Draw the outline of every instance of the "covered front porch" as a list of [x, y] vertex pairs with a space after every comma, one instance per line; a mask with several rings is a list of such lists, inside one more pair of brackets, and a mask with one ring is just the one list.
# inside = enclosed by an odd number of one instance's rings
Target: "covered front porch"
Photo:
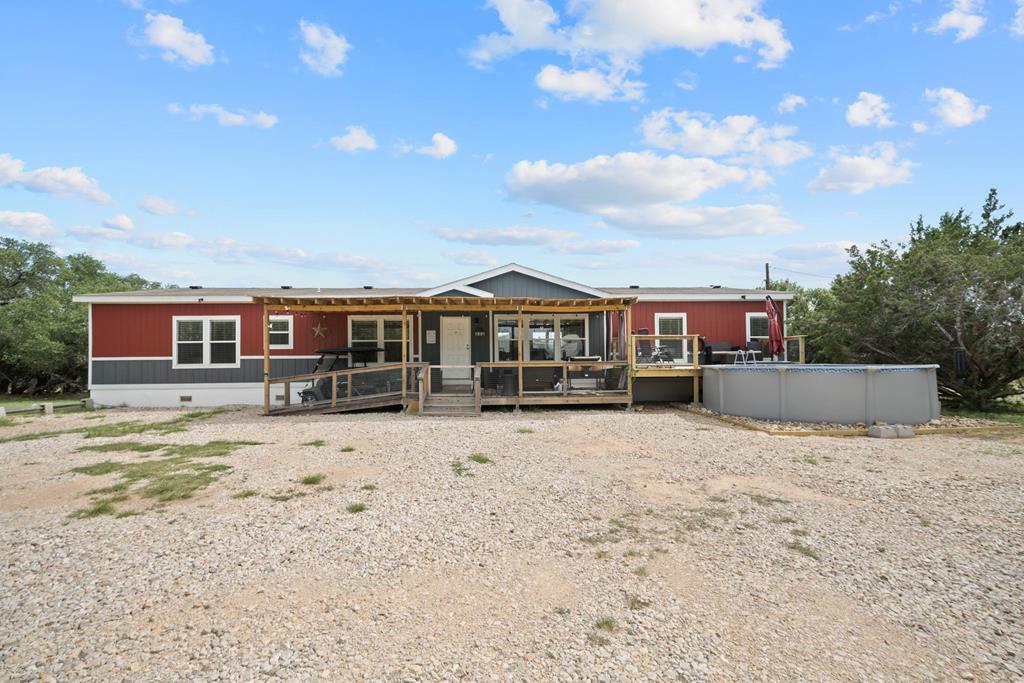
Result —
[[[276, 296], [256, 298], [264, 313], [264, 413], [335, 412], [398, 404], [420, 414], [474, 414], [487, 405], [632, 404], [629, 356], [630, 307], [634, 298], [538, 298], [442, 295], [366, 297], [344, 299]], [[299, 311], [346, 314], [350, 320], [350, 349], [365, 345], [377, 362], [354, 368], [351, 359], [342, 367], [299, 375], [272, 377], [270, 373], [270, 333], [272, 316]], [[392, 337], [377, 350], [377, 341], [360, 339], [355, 321], [386, 320]]]

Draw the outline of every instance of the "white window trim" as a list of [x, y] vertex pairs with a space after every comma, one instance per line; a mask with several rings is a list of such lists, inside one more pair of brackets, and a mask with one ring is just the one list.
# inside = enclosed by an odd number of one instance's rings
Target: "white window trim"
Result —
[[[213, 316], [172, 316], [172, 369], [222, 369], [241, 368], [241, 315], [215, 315]], [[177, 330], [179, 321], [185, 322], [194, 321], [201, 321], [203, 325], [203, 337], [201, 341], [203, 345], [203, 364], [178, 364], [177, 346], [179, 342]], [[210, 322], [230, 320], [235, 322], [236, 337], [234, 341], [236, 362], [232, 363], [219, 363], [215, 364], [210, 362], [211, 354], [210, 349], [211, 345], [210, 334]], [[181, 342], [185, 343], [199, 343], [197, 342]]]
[[[282, 321], [288, 321], [288, 342], [285, 344], [270, 344], [269, 347], [272, 350], [278, 349], [283, 350], [292, 350], [294, 347], [294, 315], [269, 315], [269, 322]], [[281, 334], [281, 332], [273, 332], [273, 334]]]
[[746, 312], [746, 333], [745, 338], [747, 342], [754, 340], [764, 340], [768, 339], [768, 335], [758, 336], [755, 337], [751, 335], [751, 320], [755, 318], [764, 319], [768, 318], [767, 313], [759, 312]]
[[[402, 315], [359, 315], [355, 316], [349, 315], [347, 319], [347, 346], [354, 346], [352, 335], [352, 321], [364, 321], [371, 320], [377, 322], [377, 341], [380, 348], [383, 348], [384, 338], [384, 320], [401, 321]], [[408, 330], [406, 334], [408, 347], [406, 356], [409, 361], [413, 361], [413, 341], [412, 337], [413, 319], [409, 316], [407, 320]], [[377, 361], [369, 361], [367, 365], [376, 365], [383, 364], [384, 352], [377, 352]], [[353, 361], [351, 353], [349, 359], [349, 367], [353, 367]], [[392, 342], [401, 340], [386, 340]]]
[[[688, 320], [686, 312], [656, 312], [654, 316], [654, 334], [661, 334], [660, 325], [661, 320], [667, 318], [683, 318], [682, 335], [688, 334]], [[676, 364], [690, 364], [689, 353], [684, 339], [682, 347], [683, 353], [683, 357], [675, 360]], [[660, 340], [655, 339], [655, 344], [660, 346]]]
[[[532, 314], [523, 316], [523, 333], [528, 336], [523, 338], [524, 362], [530, 361], [529, 325], [531, 320], [538, 319], [552, 319], [554, 327], [556, 355], [561, 356], [561, 329], [560, 320], [565, 319], [583, 319], [585, 326], [585, 344], [584, 355], [590, 355], [590, 349], [591, 339], [588, 314]], [[498, 313], [493, 315], [492, 322], [492, 357], [497, 358], [499, 354], [498, 343], [498, 327], [499, 321], [517, 321], [517, 316]]]

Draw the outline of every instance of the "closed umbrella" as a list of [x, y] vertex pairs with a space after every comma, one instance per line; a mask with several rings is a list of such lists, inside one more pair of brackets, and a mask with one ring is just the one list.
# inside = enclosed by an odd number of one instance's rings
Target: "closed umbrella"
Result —
[[782, 325], [780, 321], [775, 303], [771, 296], [766, 296], [766, 311], [769, 324], [768, 349], [773, 358], [781, 357], [784, 352], [784, 343]]

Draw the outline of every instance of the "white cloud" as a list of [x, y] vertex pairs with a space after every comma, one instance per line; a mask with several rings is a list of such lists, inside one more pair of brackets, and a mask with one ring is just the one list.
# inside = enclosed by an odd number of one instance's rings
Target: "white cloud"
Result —
[[963, 93], [951, 88], [944, 87], [935, 89], [925, 89], [924, 98], [937, 104], [930, 110], [946, 125], [952, 127], [964, 127], [983, 120], [987, 115], [990, 109], [990, 105], [979, 105]]
[[911, 124], [912, 130], [916, 133], [924, 133], [928, 131], [929, 127], [927, 123], [922, 121], [913, 121]]
[[814, 191], [844, 191], [853, 194], [861, 194], [875, 188], [910, 182], [915, 164], [909, 160], [899, 159], [895, 146], [887, 142], [881, 142], [865, 148], [858, 155], [844, 155], [839, 150], [833, 152], [834, 160], [833, 165], [822, 169], [817, 177], [809, 183], [808, 189]]
[[146, 27], [144, 33], [146, 43], [164, 50], [163, 57], [166, 61], [192, 67], [212, 64], [214, 60], [214, 51], [212, 46], [208, 44], [202, 34], [188, 31], [180, 18], [164, 14], [145, 14]]
[[469, 56], [474, 64], [483, 65], [525, 50], [553, 50], [582, 60], [620, 65], [638, 60], [647, 52], [678, 48], [701, 54], [721, 44], [730, 44], [745, 49], [757, 49], [762, 69], [778, 66], [792, 49], [779, 20], [766, 18], [761, 11], [762, 0], [731, 0], [727, 2], [711, 2], [656, 0], [625, 2], [618, 0], [588, 0], [568, 3], [568, 12], [577, 22], [561, 25], [559, 14], [544, 0], [490, 0], [489, 5], [496, 9], [505, 31], [479, 37]]
[[890, 117], [891, 107], [881, 95], [868, 92], [861, 90], [857, 101], [848, 106], [846, 113], [846, 120], [851, 126], [860, 127], [872, 126], [879, 127], [885, 127], [894, 125], [894, 121]]
[[467, 250], [455, 252], [446, 252], [444, 255], [459, 265], [471, 266], [492, 267], [498, 265], [499, 261], [492, 256], [487, 250], [481, 249], [477, 250]]
[[308, 49], [300, 51], [300, 58], [310, 70], [319, 75], [327, 77], [335, 77], [343, 75], [340, 66], [346, 62], [348, 53], [353, 48], [343, 35], [339, 36], [327, 24], [310, 22], [304, 19], [299, 21], [299, 27], [303, 41]]
[[333, 147], [338, 150], [353, 153], [362, 150], [373, 150], [377, 148], [377, 143], [373, 136], [363, 127], [359, 126], [346, 126], [346, 135], [331, 137], [330, 142]]
[[53, 236], [55, 232], [49, 219], [45, 214], [34, 212], [0, 211], [0, 227], [13, 231], [33, 239], [41, 239]]
[[987, 20], [983, 13], [983, 0], [952, 0], [951, 9], [940, 17], [928, 30], [933, 33], [941, 33], [952, 30], [957, 32], [955, 42], [960, 42], [974, 38], [979, 35]]
[[98, 181], [85, 174], [80, 167], [61, 168], [57, 167], [44, 167], [29, 171], [24, 171], [24, 162], [14, 158], [9, 154], [0, 154], [0, 186], [19, 185], [29, 191], [57, 196], [77, 196], [100, 203], [109, 203], [112, 197], [100, 189]]
[[693, 91], [697, 88], [699, 77], [693, 72], [688, 70], [684, 72], [679, 79], [675, 81], [675, 86], [680, 89], [686, 91]]
[[192, 121], [200, 121], [207, 115], [214, 115], [219, 125], [228, 127], [241, 126], [252, 126], [267, 129], [271, 128], [279, 122], [278, 117], [261, 111], [254, 113], [244, 110], [232, 112], [217, 104], [194, 104], [185, 109], [175, 103], [170, 103], [168, 107], [168, 112], [176, 114], [187, 114], [187, 118]]
[[430, 156], [436, 159], [445, 159], [455, 154], [458, 148], [455, 141], [442, 133], [438, 132], [432, 136], [432, 145], [422, 147], [415, 149], [416, 153]]
[[591, 102], [597, 102], [617, 100], [638, 100], [643, 98], [644, 82], [626, 80], [625, 72], [613, 73], [606, 73], [598, 69], [574, 69], [565, 71], [554, 65], [547, 65], [536, 75], [535, 82], [539, 88], [563, 100], [585, 100]]
[[458, 229], [444, 228], [437, 230], [438, 236], [448, 241], [491, 246], [538, 246], [556, 253], [575, 254], [598, 254], [617, 253], [639, 247], [639, 242], [632, 240], [584, 240], [580, 232], [528, 226], [515, 226], [506, 228], [480, 229]]
[[786, 93], [777, 106], [778, 113], [793, 113], [797, 108], [806, 106], [806, 99], [802, 96], [790, 93]]
[[622, 152], [613, 156], [602, 155], [574, 164], [522, 161], [516, 163], [505, 179], [508, 190], [514, 197], [551, 204], [572, 210], [600, 214], [607, 207], [693, 200], [708, 190], [716, 189], [731, 183], [763, 184], [766, 180], [763, 174], [735, 166], [724, 165], [707, 158], [687, 158], [676, 155], [660, 156], [652, 152]]
[[1013, 22], [1010, 27], [1011, 34], [1012, 34], [1018, 37], [1024, 37], [1024, 0], [1017, 0], [1018, 7], [1014, 16]]
[[103, 221], [103, 225], [107, 228], [118, 230], [127, 231], [133, 230], [135, 227], [134, 223], [128, 215], [121, 213]]
[[765, 204], [742, 205], [729, 207], [690, 206], [668, 203], [661, 203], [648, 206], [609, 209], [602, 213], [605, 221], [609, 224], [641, 234], [662, 238], [686, 239], [737, 236], [783, 234], [798, 230], [799, 226], [777, 206]]
[[180, 208], [172, 201], [158, 196], [151, 195], [147, 195], [139, 202], [138, 207], [145, 212], [154, 215], [180, 215], [188, 213]]
[[728, 116], [719, 121], [702, 112], [675, 111], [667, 108], [652, 113], [645, 117], [641, 125], [646, 143], [660, 148], [677, 150], [710, 157], [727, 156], [733, 163], [751, 163], [757, 165], [782, 166], [790, 165], [811, 155], [811, 149], [803, 143], [790, 139], [796, 132], [797, 128], [786, 126], [765, 126], [757, 117], [745, 115]]

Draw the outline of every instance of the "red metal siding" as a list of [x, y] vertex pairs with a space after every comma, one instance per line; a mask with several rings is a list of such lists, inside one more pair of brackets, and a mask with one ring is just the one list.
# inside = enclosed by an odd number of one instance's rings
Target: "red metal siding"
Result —
[[687, 316], [687, 334], [701, 334], [708, 342], [727, 341], [733, 346], [739, 346], [745, 342], [746, 332], [746, 312], [765, 312], [764, 301], [752, 300], [750, 301], [666, 302], [643, 301], [633, 305], [631, 311], [631, 319], [634, 332], [641, 328], [646, 328], [655, 334], [655, 313], [671, 313], [684, 312]]
[[[262, 308], [255, 304], [93, 304], [93, 357], [172, 357], [172, 317], [178, 316], [237, 315], [241, 317], [241, 356], [263, 356]], [[343, 346], [347, 344], [348, 322], [346, 313], [295, 311], [272, 311], [272, 314], [293, 315], [293, 349], [271, 349], [271, 356], [313, 356], [316, 348]], [[414, 347], [418, 348], [418, 327], [412, 314]], [[325, 328], [323, 336], [315, 336], [314, 328], [319, 325]]]

